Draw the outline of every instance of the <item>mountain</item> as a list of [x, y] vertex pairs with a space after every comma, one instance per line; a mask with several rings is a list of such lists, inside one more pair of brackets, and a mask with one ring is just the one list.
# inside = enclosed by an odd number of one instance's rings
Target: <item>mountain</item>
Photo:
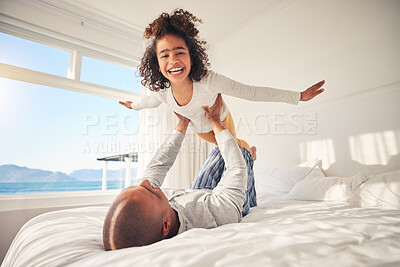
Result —
[[14, 165], [4, 165], [0, 166], [0, 178], [3, 182], [6, 177], [6, 180], [11, 181], [17, 181], [25, 179], [27, 177], [31, 177], [29, 178], [35, 179], [43, 177], [47, 177], [51, 175], [52, 173], [51, 171], [47, 171], [36, 169], [30, 169], [26, 167], [22, 167]]
[[[84, 169], [76, 170], [72, 172], [68, 175], [64, 173], [60, 172], [55, 172], [37, 169], [31, 169], [26, 167], [22, 167], [15, 165], [0, 165], [0, 183], [11, 182], [65, 182], [88, 181], [102, 181], [103, 169]], [[118, 170], [107, 170], [107, 176], [108, 180], [118, 180], [125, 179], [125, 169], [120, 169]], [[137, 168], [131, 168], [131, 173], [132, 177], [136, 176]]]
[[[83, 169], [79, 170], [75, 170], [68, 175], [78, 180], [91, 181], [97, 181], [102, 179], [102, 169]], [[109, 174], [110, 172], [111, 171], [106, 172]]]
[[53, 172], [51, 175], [45, 178], [46, 182], [72, 182], [77, 181], [77, 180], [71, 177], [64, 173], [60, 172]]
[[36, 169], [31, 169], [26, 167], [22, 167], [15, 165], [0, 165], [0, 182], [72, 182], [76, 181], [76, 179], [68, 176], [67, 174], [60, 172], [53, 172], [44, 170]]
[[[70, 173], [69, 176], [74, 178], [78, 180], [87, 181], [102, 181], [103, 171], [102, 169], [79, 169], [81, 170], [76, 170]], [[125, 179], [125, 169], [120, 169], [118, 170], [107, 170], [107, 179], [110, 180], [116, 180]], [[131, 168], [131, 173], [132, 177], [136, 176], [137, 169], [135, 168]]]

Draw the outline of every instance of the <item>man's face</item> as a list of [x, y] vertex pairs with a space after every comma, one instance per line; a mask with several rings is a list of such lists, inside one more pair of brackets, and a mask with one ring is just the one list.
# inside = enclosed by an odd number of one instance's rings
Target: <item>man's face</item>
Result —
[[165, 195], [160, 188], [154, 187], [150, 184], [149, 180], [145, 179], [137, 186], [132, 186], [125, 189], [120, 194], [119, 198], [124, 198], [133, 200], [138, 202], [142, 207], [144, 214], [151, 217], [156, 216], [162, 218], [170, 210], [170, 206], [168, 200]]

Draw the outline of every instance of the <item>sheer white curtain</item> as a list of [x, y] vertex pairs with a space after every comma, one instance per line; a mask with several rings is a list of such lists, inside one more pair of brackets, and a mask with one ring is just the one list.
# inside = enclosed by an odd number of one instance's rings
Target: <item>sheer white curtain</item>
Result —
[[[178, 122], [176, 115], [166, 105], [162, 104], [158, 108], [141, 110], [139, 113], [139, 137], [138, 135], [139, 146], [138, 173], [137, 171], [138, 178], [141, 177], [143, 172], [157, 150], [168, 136], [172, 134]], [[214, 146], [200, 139], [189, 127], [184, 141], [178, 156], [173, 166], [168, 173], [162, 187], [171, 188], [186, 188], [191, 184], [197, 173]], [[141, 91], [149, 91], [145, 89]]]

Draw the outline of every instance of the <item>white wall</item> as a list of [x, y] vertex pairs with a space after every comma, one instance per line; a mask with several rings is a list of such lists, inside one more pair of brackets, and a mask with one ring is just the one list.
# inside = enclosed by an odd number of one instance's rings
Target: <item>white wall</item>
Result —
[[[264, 169], [293, 164], [316, 157], [322, 158], [329, 174], [349, 175], [361, 170], [376, 172], [400, 167], [397, 159], [400, 149], [400, 1], [380, 0], [298, 0], [296, 1], [283, 1], [283, 5], [270, 12], [256, 18], [219, 46], [212, 48], [213, 67], [217, 71], [243, 83], [302, 91], [319, 80], [326, 79], [325, 92], [312, 102], [302, 103], [297, 107], [286, 104], [264, 103], [257, 103], [226, 97], [229, 106], [238, 129], [238, 135], [258, 147], [258, 159], [255, 165], [256, 175]], [[308, 125], [316, 122], [315, 133], [306, 133]], [[390, 165], [383, 169], [372, 165], [388, 165], [391, 159]], [[316, 114], [316, 119], [310, 119], [311, 114]]]

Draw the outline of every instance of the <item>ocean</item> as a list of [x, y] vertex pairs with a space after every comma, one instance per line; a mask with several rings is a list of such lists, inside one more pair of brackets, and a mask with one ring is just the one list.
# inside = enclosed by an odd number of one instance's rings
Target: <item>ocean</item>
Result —
[[[76, 182], [55, 182], [51, 183], [45, 182], [36, 182], [14, 183], [0, 183], [0, 194], [29, 194], [33, 193], [56, 192], [83, 191], [101, 190], [102, 186], [102, 181], [78, 181]], [[124, 181], [115, 181], [107, 181], [107, 189], [119, 189], [124, 188]]]

